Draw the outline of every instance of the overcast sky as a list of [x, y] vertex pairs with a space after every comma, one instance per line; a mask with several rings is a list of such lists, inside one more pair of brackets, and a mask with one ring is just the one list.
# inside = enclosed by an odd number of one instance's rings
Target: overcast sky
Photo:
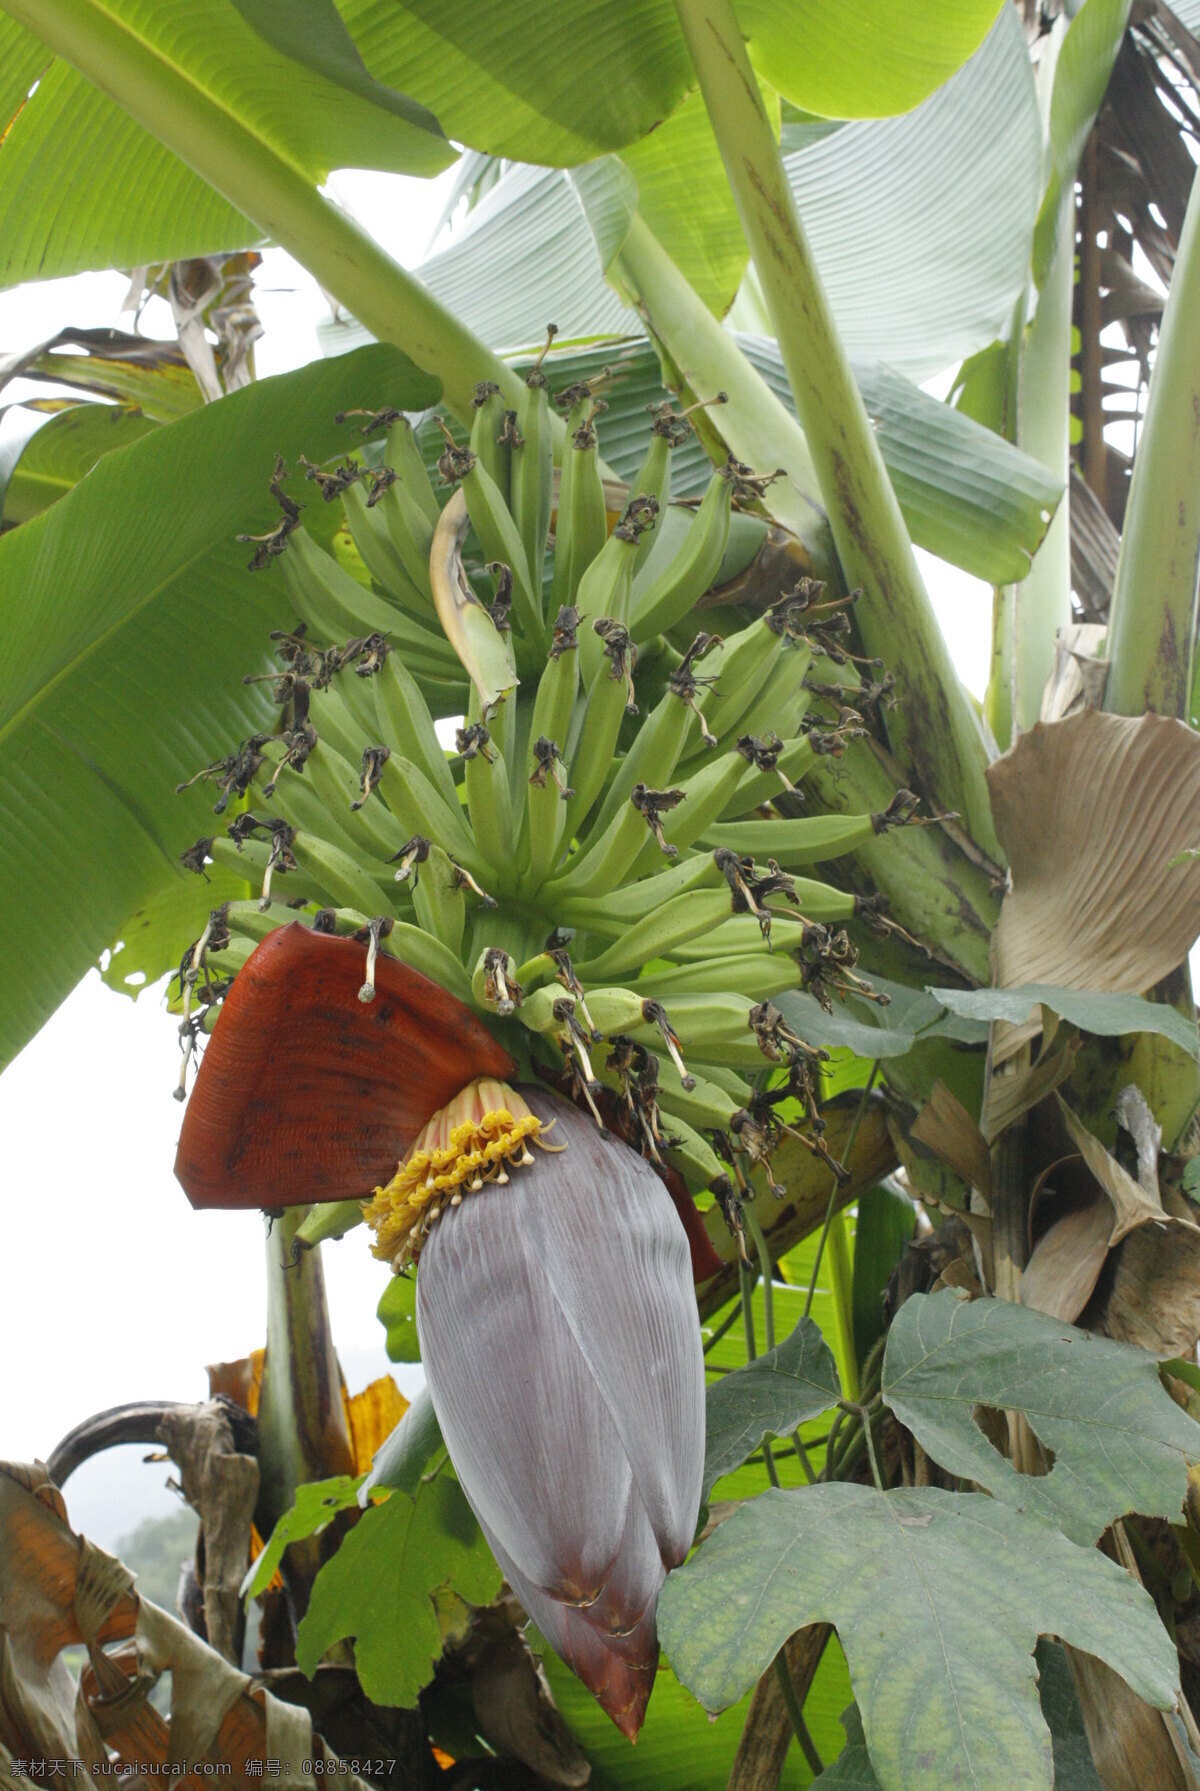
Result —
[[[0, 1359], [6, 1365], [0, 1419], [0, 1460], [45, 1457], [64, 1433], [87, 1415], [131, 1399], [201, 1399], [206, 1363], [243, 1355], [262, 1341], [265, 1317], [262, 1222], [257, 1214], [193, 1214], [171, 1173], [182, 1108], [171, 1098], [178, 1067], [177, 1031], [156, 990], [134, 1001], [111, 993], [93, 972], [0, 1079], [0, 1188], [4, 1204], [4, 1283], [0, 1290]], [[389, 1369], [374, 1309], [388, 1276], [357, 1233], [323, 1251], [335, 1337], [352, 1390]], [[115, 272], [44, 283], [0, 293], [0, 355], [24, 349], [67, 325], [115, 325], [128, 282]], [[68, 1488], [73, 1522], [108, 1547], [147, 1513], [172, 1509], [165, 1467], [140, 1467], [140, 1451], [121, 1451], [82, 1469]], [[445, 199], [452, 171], [430, 183], [377, 174], [340, 174], [333, 188], [392, 254], [409, 266], [421, 261]], [[316, 326], [328, 308], [313, 280], [281, 251], [269, 251], [255, 293], [266, 333], [256, 352], [260, 376], [286, 371], [318, 356]], [[991, 591], [921, 554], [934, 602], [962, 678], [978, 696], [986, 682]], [[143, 318], [147, 333], [171, 334], [168, 310], [160, 300]], [[403, 1388], [413, 1389], [414, 1371], [395, 1370]], [[3, 394], [6, 405], [23, 393], [15, 386]]]

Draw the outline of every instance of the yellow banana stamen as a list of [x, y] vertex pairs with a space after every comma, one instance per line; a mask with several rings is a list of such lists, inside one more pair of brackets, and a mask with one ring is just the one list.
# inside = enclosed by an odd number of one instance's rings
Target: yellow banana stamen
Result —
[[364, 1204], [364, 1218], [377, 1235], [371, 1251], [399, 1272], [416, 1259], [432, 1225], [446, 1207], [457, 1207], [465, 1194], [480, 1191], [488, 1182], [508, 1183], [508, 1168], [529, 1167], [535, 1160], [527, 1148], [527, 1140], [550, 1152], [564, 1147], [547, 1144], [545, 1136], [555, 1122], [543, 1122], [511, 1086], [483, 1077], [472, 1082], [427, 1122], [389, 1183]]

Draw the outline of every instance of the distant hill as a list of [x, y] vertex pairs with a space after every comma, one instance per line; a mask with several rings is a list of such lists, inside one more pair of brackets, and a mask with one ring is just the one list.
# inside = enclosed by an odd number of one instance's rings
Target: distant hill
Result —
[[131, 1532], [118, 1540], [113, 1551], [136, 1576], [136, 1588], [139, 1594], [170, 1612], [174, 1612], [182, 1563], [193, 1556], [198, 1525], [195, 1512], [181, 1503], [175, 1511], [165, 1516], [143, 1518]]

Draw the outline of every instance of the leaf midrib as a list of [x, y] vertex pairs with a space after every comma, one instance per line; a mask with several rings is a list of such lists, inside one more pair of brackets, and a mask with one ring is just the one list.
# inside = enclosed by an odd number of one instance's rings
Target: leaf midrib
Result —
[[[261, 130], [239, 116], [220, 95], [205, 87], [116, 13], [96, 0], [83, 0], [84, 6], [164, 71], [168, 79], [181, 86], [218, 114], [236, 137], [247, 138], [260, 149], [262, 153], [304, 180], [310, 181], [314, 178], [310, 171], [279, 146], [261, 134]], [[159, 138], [171, 154], [180, 155], [166, 138]], [[93, 80], [90, 75], [80, 69], [85, 80]], [[270, 46], [263, 42], [263, 49], [270, 53]], [[120, 99], [112, 102], [126, 109]]]

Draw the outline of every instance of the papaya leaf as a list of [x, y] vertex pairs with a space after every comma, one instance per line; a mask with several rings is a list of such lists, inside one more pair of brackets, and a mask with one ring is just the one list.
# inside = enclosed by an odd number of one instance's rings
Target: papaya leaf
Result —
[[[1080, 1545], [1094, 1542], [1115, 1519], [1133, 1512], [1178, 1521], [1187, 1488], [1187, 1466], [1200, 1460], [1200, 1426], [1177, 1406], [1160, 1383], [1157, 1361], [1143, 1350], [1092, 1335], [1027, 1307], [1000, 1300], [963, 1301], [952, 1289], [911, 1297], [901, 1308], [890, 1329], [882, 1376], [883, 1399], [943, 1469], [984, 1486], [996, 1499], [1055, 1525]], [[974, 1416], [979, 1407], [1023, 1413], [1053, 1462], [1047, 1475], [1021, 1476], [990, 1442]]]
[[[1083, 1719], [1063, 1647], [1043, 1639], [1036, 1649], [1041, 1707], [1052, 1737], [1055, 1791], [1103, 1791], [1087, 1743]], [[862, 1717], [856, 1705], [844, 1711], [841, 1720], [846, 1733], [846, 1744], [838, 1758], [814, 1783], [838, 1791], [879, 1791], [879, 1782], [872, 1768], [863, 1731]]]
[[302, 1671], [311, 1676], [325, 1651], [342, 1638], [356, 1638], [356, 1669], [365, 1695], [377, 1704], [411, 1708], [430, 1679], [443, 1642], [433, 1595], [447, 1586], [469, 1603], [487, 1604], [499, 1590], [501, 1576], [459, 1486], [447, 1476], [440, 1476], [420, 1486], [415, 1498], [397, 1490], [382, 1504], [368, 1508], [315, 1580], [309, 1607], [297, 1631], [296, 1658]]
[[742, 1464], [770, 1436], [787, 1436], [803, 1421], [816, 1417], [835, 1403], [841, 1394], [834, 1359], [814, 1320], [802, 1317], [789, 1337], [772, 1350], [708, 1387], [706, 1407], [707, 1423], [703, 1497], [706, 1502], [716, 1481]]
[[1169, 1708], [1177, 1697], [1178, 1659], [1149, 1596], [1118, 1566], [1039, 1521], [981, 1494], [958, 1494], [931, 1488], [892, 1492], [846, 1483], [767, 1492], [736, 1511], [666, 1583], [659, 1604], [659, 1632], [676, 1672], [708, 1710], [721, 1711], [743, 1695], [795, 1629], [820, 1620], [835, 1624], [856, 1686], [869, 1755], [881, 1791], [928, 1791], [929, 1786], [1020, 1785], [1024, 1791], [1049, 1791], [1053, 1784], [1052, 1738], [1038, 1704], [1033, 1648], [1039, 1635], [1056, 1635], [1105, 1661], [1154, 1707]]
[[1196, 1027], [1173, 1008], [1135, 994], [1089, 991], [1031, 983], [1014, 988], [965, 990], [952, 988], [930, 988], [927, 992], [957, 1016], [978, 1021], [1002, 1020], [1020, 1026], [1037, 1006], [1046, 1008], [1083, 1032], [1110, 1038], [1136, 1032], [1159, 1033], [1193, 1057], [1200, 1056], [1200, 1041]]
[[837, 1791], [879, 1791], [879, 1781], [875, 1775], [867, 1749], [861, 1714], [856, 1704], [852, 1705], [842, 1715], [841, 1719], [845, 1732], [845, 1746], [834, 1762], [814, 1782], [815, 1786], [837, 1787]]
[[302, 1484], [297, 1489], [294, 1503], [277, 1521], [265, 1546], [248, 1570], [242, 1585], [242, 1595], [247, 1601], [267, 1589], [279, 1566], [290, 1543], [321, 1533], [340, 1511], [357, 1508], [363, 1476], [336, 1476], [326, 1480]]

